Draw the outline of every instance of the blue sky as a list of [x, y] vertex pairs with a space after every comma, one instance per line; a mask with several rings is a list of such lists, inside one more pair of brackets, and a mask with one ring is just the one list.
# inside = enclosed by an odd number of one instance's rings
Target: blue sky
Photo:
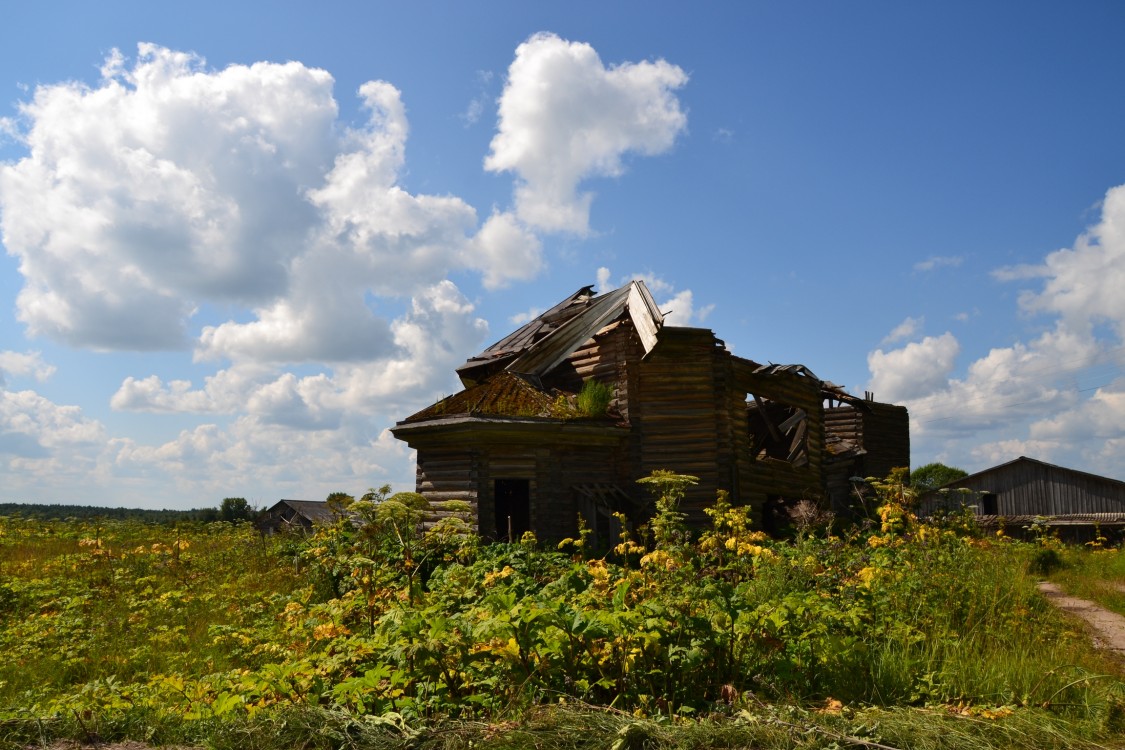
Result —
[[589, 283], [610, 287], [643, 276], [674, 323], [710, 327], [735, 353], [761, 361], [805, 364], [821, 377], [911, 407], [913, 464], [940, 460], [972, 471], [1023, 455], [1125, 479], [1125, 46], [1125, 5], [1106, 2], [1028, 3], [492, 3], [69, 3], [12, 4], [0, 29], [0, 473], [1, 500], [171, 507], [213, 506], [227, 495], [262, 503], [413, 482], [412, 455], [385, 431], [396, 421], [457, 387], [453, 367], [534, 313]]

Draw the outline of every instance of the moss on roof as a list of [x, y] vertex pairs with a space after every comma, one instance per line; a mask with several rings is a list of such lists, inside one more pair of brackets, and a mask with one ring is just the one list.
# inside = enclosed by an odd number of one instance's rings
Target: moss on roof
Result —
[[443, 399], [405, 419], [403, 423], [409, 423], [460, 415], [486, 415], [516, 417], [541, 417], [563, 419], [571, 419], [583, 416], [574, 403], [574, 395], [553, 389], [547, 390], [539, 387], [518, 374], [502, 371], [484, 381]]

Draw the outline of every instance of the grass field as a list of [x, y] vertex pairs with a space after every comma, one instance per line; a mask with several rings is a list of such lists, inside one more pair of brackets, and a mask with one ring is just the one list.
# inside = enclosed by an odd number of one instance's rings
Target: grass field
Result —
[[[1036, 593], [1033, 567], [1043, 545], [976, 536], [962, 518], [939, 526], [921, 524], [909, 512], [901, 486], [880, 486], [880, 515], [869, 525], [774, 542], [750, 527], [748, 513], [719, 501], [711, 511], [712, 527], [699, 535], [683, 530], [668, 486], [651, 526], [602, 555], [586, 549], [584, 537], [546, 545], [528, 537], [519, 544], [482, 546], [453, 519], [422, 535], [416, 496], [353, 505], [365, 523], [330, 526], [307, 538], [261, 538], [249, 525], [0, 519], [0, 747], [21, 747], [59, 737], [117, 739], [230, 747], [640, 748], [645, 747], [1093, 747], [1125, 743], [1125, 689], [1118, 670]], [[1069, 587], [1116, 579], [1117, 552], [1065, 549], [1057, 578]]]

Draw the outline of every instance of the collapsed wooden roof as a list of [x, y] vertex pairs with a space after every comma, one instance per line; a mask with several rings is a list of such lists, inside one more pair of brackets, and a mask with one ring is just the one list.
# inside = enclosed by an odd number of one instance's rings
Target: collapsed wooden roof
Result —
[[823, 399], [830, 402], [836, 401], [859, 408], [866, 408], [864, 399], [849, 394], [841, 387], [830, 381], [819, 379], [807, 366], [800, 364], [777, 364], [759, 365], [751, 360], [735, 357], [736, 361], [746, 362], [753, 366], [753, 375], [770, 375], [780, 373], [787, 373], [808, 379], [818, 385]]
[[545, 390], [534, 378], [511, 372], [502, 372], [482, 382], [467, 387], [458, 393], [447, 397], [403, 420], [401, 425], [455, 415], [573, 418], [581, 415], [567, 398], [559, 399], [558, 392]]
[[[653, 350], [664, 327], [664, 317], [643, 281], [635, 280], [624, 286], [604, 294], [595, 294], [592, 285], [584, 287], [465, 362], [457, 371], [465, 388], [404, 419], [398, 426], [412, 428], [423, 422], [448, 421], [455, 416], [478, 418], [542, 418], [570, 420], [580, 416], [573, 402], [574, 394], [544, 387], [543, 378], [589, 340], [617, 321], [628, 319], [635, 329], [645, 355]], [[819, 390], [821, 398], [829, 404], [845, 404], [866, 411], [865, 400], [850, 395], [839, 386], [817, 377], [808, 367], [798, 364], [763, 364], [727, 354], [734, 367], [734, 386], [752, 394], [757, 407], [763, 404], [760, 394], [768, 399], [784, 397], [787, 388], [796, 388], [802, 393]], [[835, 439], [829, 452], [844, 457], [863, 452], [855, 443]], [[726, 348], [720, 340], [714, 339], [716, 346]], [[787, 419], [808, 416], [802, 412]], [[667, 331], [691, 330], [671, 327]]]
[[314, 524], [331, 524], [335, 522], [336, 518], [332, 510], [325, 501], [316, 501], [281, 499], [265, 512], [272, 516], [280, 517], [285, 509], [291, 511], [290, 516], [298, 516]]
[[523, 375], [542, 376], [567, 358], [573, 351], [624, 312], [628, 313], [647, 353], [656, 345], [658, 333], [663, 324], [663, 316], [643, 281], [636, 280], [616, 290], [600, 295], [594, 294], [592, 285], [584, 287], [520, 328], [473, 357], [456, 370], [465, 387], [479, 383], [491, 375], [502, 370]]

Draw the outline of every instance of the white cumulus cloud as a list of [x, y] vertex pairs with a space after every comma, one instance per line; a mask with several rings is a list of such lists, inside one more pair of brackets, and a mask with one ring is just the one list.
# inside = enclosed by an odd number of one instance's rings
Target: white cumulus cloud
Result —
[[1056, 460], [1055, 456], [1060, 450], [1060, 445], [1056, 442], [1037, 440], [1010, 439], [983, 443], [973, 447], [970, 452], [973, 458], [982, 466], [990, 467], [1011, 461], [1023, 456], [1034, 458], [1038, 460], [1050, 462]]
[[694, 324], [702, 324], [714, 309], [714, 304], [709, 304], [697, 309], [694, 302], [694, 296], [692, 290], [684, 290], [678, 292], [670, 298], [658, 303], [661, 311], [665, 313], [665, 324], [672, 326], [690, 326]]
[[5, 376], [30, 377], [40, 382], [47, 380], [56, 370], [55, 366], [44, 362], [39, 352], [28, 352], [0, 351], [0, 387], [5, 386]]
[[627, 152], [653, 156], [671, 149], [677, 135], [685, 130], [687, 119], [674, 92], [689, 80], [683, 69], [662, 60], [606, 66], [589, 44], [567, 41], [548, 33], [534, 35], [518, 47], [499, 104], [499, 128], [485, 162], [486, 169], [497, 172], [512, 171], [520, 178], [515, 193], [516, 213], [523, 222], [540, 230], [588, 233], [592, 193], [577, 191], [581, 182], [595, 176], [619, 176], [624, 170], [622, 159]]
[[254, 365], [239, 364], [206, 377], [203, 389], [194, 389], [190, 380], [176, 379], [166, 382], [154, 375], [143, 378], [127, 377], [109, 401], [114, 410], [159, 413], [208, 413], [233, 414], [244, 408], [252, 391], [276, 377], [275, 369]]
[[535, 235], [522, 225], [512, 213], [496, 212], [486, 221], [467, 248], [468, 255], [465, 265], [481, 270], [485, 288], [492, 290], [506, 286], [512, 281], [527, 281], [536, 277], [543, 268], [540, 240]]
[[0, 472], [3, 476], [3, 493], [6, 500], [32, 500], [62, 502], [83, 502], [84, 496], [75, 494], [75, 488], [90, 489], [97, 480], [99, 455], [104, 448], [107, 433], [101, 423], [84, 415], [78, 406], [57, 404], [32, 390], [12, 391], [0, 389]]
[[886, 345], [911, 338], [918, 332], [924, 322], [924, 318], [907, 317], [904, 321], [897, 326], [882, 340], [882, 344]]
[[484, 321], [473, 316], [473, 306], [452, 283], [445, 280], [415, 296], [409, 311], [389, 324], [389, 332], [394, 344], [380, 358], [369, 362], [339, 363], [328, 372], [301, 376], [264, 365], [238, 363], [206, 378], [201, 389], [184, 380], [162, 381], [159, 377], [126, 378], [110, 402], [115, 409], [135, 411], [232, 414], [245, 412], [266, 423], [284, 425], [297, 430], [337, 429], [351, 417], [373, 418], [378, 415], [416, 408], [442, 390], [453, 388], [455, 367], [464, 360], [466, 342], [476, 346], [488, 332]]
[[329, 74], [297, 64], [236, 66], [212, 73], [194, 56], [142, 43], [135, 66], [128, 71], [118, 57], [105, 68], [110, 76], [94, 89], [75, 83], [40, 86], [20, 110], [28, 156], [15, 163], [0, 165], [0, 226], [8, 252], [16, 256], [26, 283], [17, 300], [19, 315], [33, 335], [47, 335], [75, 345], [112, 349], [154, 349], [186, 346], [186, 324], [199, 298], [244, 303], [266, 300], [286, 290], [289, 261], [301, 251], [314, 210], [301, 191], [318, 183], [324, 164], [334, 157], [333, 125], [336, 115]]
[[1088, 333], [1098, 322], [1107, 322], [1115, 328], [1118, 338], [1125, 342], [1125, 257], [1125, 184], [1108, 190], [1103, 202], [1101, 220], [1076, 240], [1073, 248], [1059, 250], [1048, 255], [1040, 269], [1045, 281], [1041, 291], [1023, 293], [1020, 305], [1028, 312], [1056, 314], [1074, 331]]
[[1033, 438], [1066, 441], [1072, 440], [1077, 436], [1102, 440], [1125, 438], [1125, 376], [1096, 389], [1090, 397], [1074, 408], [1035, 422], [1030, 427], [1030, 434]]
[[868, 365], [872, 375], [869, 388], [880, 400], [894, 402], [919, 398], [944, 388], [960, 351], [960, 345], [952, 333], [948, 332], [938, 337], [927, 337], [919, 342], [912, 342], [899, 349], [886, 352], [880, 349], [868, 354]]
[[[281, 497], [321, 500], [335, 490], [360, 495], [379, 477], [405, 473], [413, 454], [385, 430], [372, 434], [362, 424], [351, 422], [339, 429], [303, 432], [298, 440], [287, 426], [264, 422], [252, 416], [242, 416], [226, 429], [211, 423], [183, 431], [173, 439], [157, 445], [143, 445], [126, 438], [112, 440], [102, 461], [103, 470], [115, 476], [118, 486], [143, 485], [159, 482], [171, 484], [168, 493], [206, 499], [205, 504], [214, 504], [223, 496], [241, 496], [267, 504]], [[268, 488], [272, 494], [263, 498], [261, 488]]]
[[389, 321], [371, 311], [367, 295], [407, 297], [437, 284], [459, 267], [479, 270], [489, 287], [532, 276], [541, 266], [538, 241], [515, 223], [493, 216], [478, 237], [476, 210], [455, 196], [413, 195], [399, 185], [409, 127], [399, 93], [389, 82], [369, 81], [358, 90], [370, 118], [357, 129], [339, 124], [331, 74], [296, 63], [237, 65], [214, 71], [195, 55], [142, 43], [132, 67], [119, 52], [109, 57], [98, 86], [69, 83], [39, 86], [20, 108], [20, 134], [29, 155], [0, 167], [0, 231], [26, 282], [17, 299], [18, 314], [32, 336], [45, 335], [81, 348], [145, 350], [190, 347], [192, 318], [202, 304], [249, 309], [253, 319], [204, 327], [195, 345], [200, 358], [279, 362], [340, 362], [376, 359], [395, 345]]

